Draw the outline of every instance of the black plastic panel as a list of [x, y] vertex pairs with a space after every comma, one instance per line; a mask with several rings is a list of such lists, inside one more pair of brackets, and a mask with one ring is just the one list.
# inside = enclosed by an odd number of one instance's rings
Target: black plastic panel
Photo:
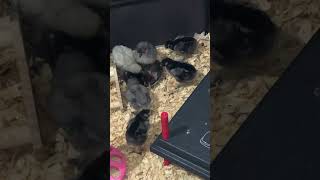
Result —
[[174, 1], [164, 0], [116, 0], [112, 2], [110, 16], [110, 42], [111, 48], [116, 45], [122, 44], [132, 48], [140, 41], [146, 40], [151, 42], [155, 45], [161, 45], [167, 40], [173, 38], [178, 35], [192, 35], [196, 32], [200, 33], [208, 29], [209, 25], [209, 0], [172, 0]]
[[210, 107], [210, 99], [209, 92], [210, 82], [208, 74], [201, 82], [184, 104], [172, 119], [169, 124], [170, 136], [168, 141], [163, 141], [161, 134], [151, 146], [151, 151], [162, 157], [168, 159], [175, 164], [178, 165], [207, 179], [210, 178], [210, 133], [209, 117]]

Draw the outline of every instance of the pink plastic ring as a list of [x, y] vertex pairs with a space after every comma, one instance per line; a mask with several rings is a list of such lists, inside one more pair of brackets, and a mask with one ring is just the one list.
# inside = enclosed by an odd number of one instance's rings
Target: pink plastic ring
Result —
[[[110, 180], [123, 180], [125, 178], [126, 172], [126, 159], [124, 155], [117, 149], [112, 146], [110, 148], [110, 169], [113, 168], [119, 171], [120, 173], [121, 174], [117, 177], [112, 177], [110, 174]], [[115, 158], [120, 159], [120, 161], [116, 161], [112, 160], [112, 157], [117, 157]]]

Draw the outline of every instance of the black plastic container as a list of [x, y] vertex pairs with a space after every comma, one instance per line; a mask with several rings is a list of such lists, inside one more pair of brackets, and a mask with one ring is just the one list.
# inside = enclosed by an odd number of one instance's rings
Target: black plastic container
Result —
[[210, 179], [210, 126], [209, 122], [210, 112], [210, 93], [209, 95], [210, 81], [208, 74], [202, 81], [175, 115], [170, 122], [169, 125], [170, 136], [168, 141], [163, 141], [161, 134], [151, 146], [151, 151], [160, 156], [171, 161], [175, 164], [180, 166], [206, 179]]
[[155, 45], [161, 45], [167, 40], [175, 37], [178, 35], [192, 35], [197, 32], [198, 33], [209, 30], [209, 0], [171, 0], [113, 0], [111, 4], [110, 21], [110, 44], [111, 48], [116, 45], [123, 45], [134, 48], [137, 43], [144, 40], [149, 41]]
[[256, 180], [281, 180], [288, 179], [292, 180], [315, 179], [320, 179], [319, 168], [320, 170], [320, 145], [319, 141], [320, 133], [319, 129], [320, 125], [320, 64], [319, 58], [320, 46], [320, 32], [318, 32], [300, 53], [288, 68], [282, 76], [275, 84], [233, 137], [217, 157], [213, 165], [213, 170], [212, 174], [215, 180], [231, 180], [235, 179]]

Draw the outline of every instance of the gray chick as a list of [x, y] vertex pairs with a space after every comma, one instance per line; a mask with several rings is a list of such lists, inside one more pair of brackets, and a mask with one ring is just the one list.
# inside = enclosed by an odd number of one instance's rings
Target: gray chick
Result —
[[135, 56], [136, 62], [140, 63], [141, 64], [152, 64], [156, 61], [157, 55], [157, 51], [155, 47], [155, 46], [148, 42], [144, 41], [143, 42], [139, 42], [136, 47], [135, 52]]
[[151, 100], [150, 94], [148, 88], [147, 88], [139, 83], [138, 79], [134, 78], [130, 78], [132, 79], [128, 79], [127, 84], [128, 89], [125, 94], [125, 96], [130, 105], [135, 109], [148, 109], [150, 108]]
[[140, 65], [136, 63], [134, 53], [131, 49], [127, 47], [122, 45], [117, 45], [119, 46], [115, 46], [112, 50], [112, 60], [118, 68], [133, 73], [137, 73], [141, 72], [142, 69]]

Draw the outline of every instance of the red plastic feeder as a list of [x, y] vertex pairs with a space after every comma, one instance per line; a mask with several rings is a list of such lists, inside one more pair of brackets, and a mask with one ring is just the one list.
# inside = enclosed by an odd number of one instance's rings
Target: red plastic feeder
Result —
[[[161, 120], [162, 132], [162, 136], [163, 140], [167, 141], [169, 138], [169, 133], [168, 118], [168, 113], [166, 112], [162, 112], [161, 115]], [[170, 161], [165, 159], [164, 162], [164, 166], [168, 166], [170, 163]]]

